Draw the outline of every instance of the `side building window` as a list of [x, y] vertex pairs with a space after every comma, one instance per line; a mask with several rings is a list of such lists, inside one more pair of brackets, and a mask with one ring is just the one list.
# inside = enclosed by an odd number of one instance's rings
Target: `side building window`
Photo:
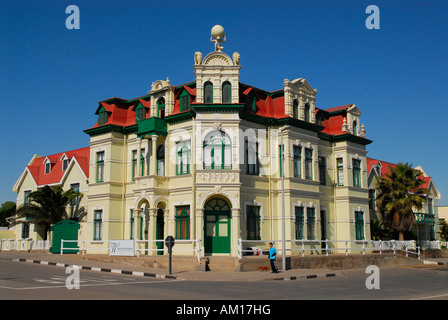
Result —
[[102, 222], [103, 216], [102, 218], [103, 212], [102, 210], [95, 210], [94, 213], [94, 231], [93, 240], [102, 240]]
[[364, 240], [364, 223], [363, 212], [357, 211], [355, 213], [355, 226], [356, 240]]
[[102, 152], [97, 152], [96, 167], [96, 182], [103, 182], [104, 180], [104, 151], [100, 151]]

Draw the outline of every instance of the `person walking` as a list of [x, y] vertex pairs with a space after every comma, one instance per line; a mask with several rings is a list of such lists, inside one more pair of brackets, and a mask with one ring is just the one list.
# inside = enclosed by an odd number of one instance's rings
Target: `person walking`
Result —
[[276, 256], [277, 252], [275, 247], [274, 247], [272, 242], [270, 242], [269, 245], [269, 256], [272, 273], [278, 273], [278, 269], [277, 269], [275, 261], [276, 261]]

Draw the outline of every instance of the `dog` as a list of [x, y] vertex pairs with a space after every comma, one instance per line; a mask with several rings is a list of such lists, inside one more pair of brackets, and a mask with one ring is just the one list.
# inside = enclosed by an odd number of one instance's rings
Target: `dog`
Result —
[[264, 271], [269, 271], [269, 267], [267, 266], [259, 266], [258, 269], [259, 269], [263, 272]]

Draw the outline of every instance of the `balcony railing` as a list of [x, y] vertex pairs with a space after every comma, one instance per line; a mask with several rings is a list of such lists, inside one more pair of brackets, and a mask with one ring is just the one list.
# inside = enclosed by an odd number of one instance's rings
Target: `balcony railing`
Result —
[[435, 224], [435, 216], [434, 214], [424, 213], [420, 213], [416, 212], [414, 214], [416, 221], [416, 223], [434, 224]]

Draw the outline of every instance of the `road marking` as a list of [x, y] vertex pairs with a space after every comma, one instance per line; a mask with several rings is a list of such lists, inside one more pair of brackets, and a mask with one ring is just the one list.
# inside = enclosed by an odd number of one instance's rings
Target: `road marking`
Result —
[[430, 296], [422, 297], [410, 299], [411, 300], [416, 300], [431, 299], [443, 297], [448, 297], [448, 294], [440, 294], [442, 295], [438, 295]]
[[[81, 289], [83, 287], [103, 286], [124, 285], [141, 284], [162, 283], [166, 283], [183, 281], [185, 280], [168, 280], [166, 281], [152, 281], [130, 282], [126, 282], [114, 283], [110, 282], [106, 283], [104, 282], [100, 283], [88, 284], [84, 284], [80, 285]], [[44, 289], [66, 288], [66, 286], [65, 285], [61, 286], [51, 286], [33, 287], [29, 287], [17, 288], [5, 286], [0, 286], [0, 288], [8, 289], [13, 290], [23, 290]]]

